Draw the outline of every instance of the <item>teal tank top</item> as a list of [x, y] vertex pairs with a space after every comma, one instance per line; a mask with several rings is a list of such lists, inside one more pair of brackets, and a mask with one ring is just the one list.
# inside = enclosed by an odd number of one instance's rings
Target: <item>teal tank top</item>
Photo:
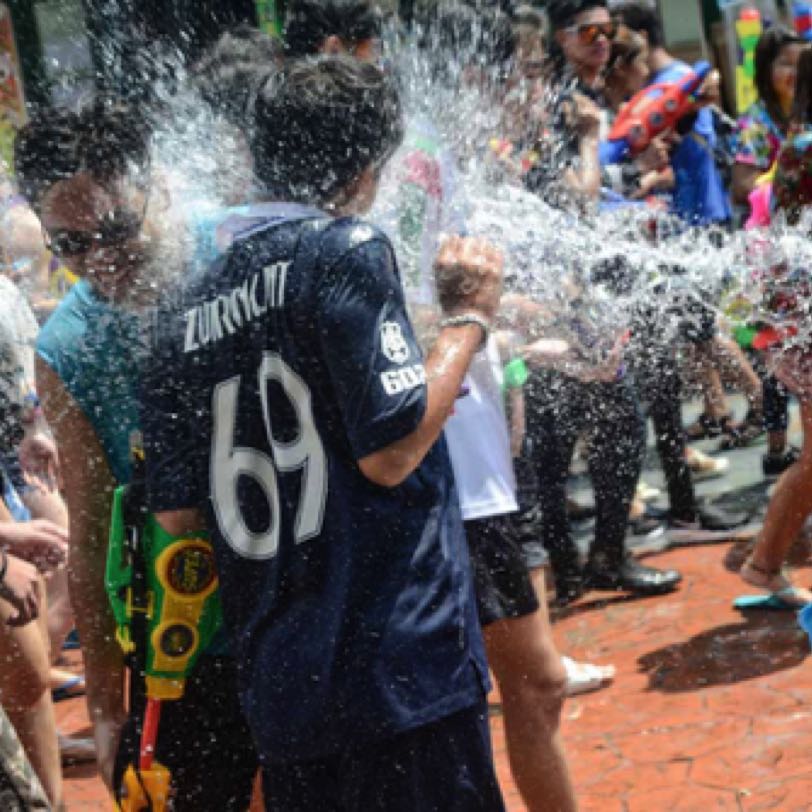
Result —
[[87, 280], [76, 283], [41, 329], [37, 342], [37, 353], [56, 373], [71, 396], [84, 413], [97, 434], [117, 484], [126, 484], [131, 476], [130, 437], [139, 425], [138, 409], [139, 360], [142, 356], [143, 342], [140, 320], [135, 313], [114, 306], [96, 296]]

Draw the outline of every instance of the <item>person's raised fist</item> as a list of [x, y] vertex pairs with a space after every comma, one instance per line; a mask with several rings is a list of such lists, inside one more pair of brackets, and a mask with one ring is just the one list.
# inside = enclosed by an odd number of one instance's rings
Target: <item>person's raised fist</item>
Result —
[[444, 312], [451, 315], [467, 312], [479, 314], [490, 321], [498, 309], [501, 296], [504, 259], [501, 251], [485, 239], [470, 237], [449, 236], [442, 243], [435, 261], [435, 273], [439, 302]]

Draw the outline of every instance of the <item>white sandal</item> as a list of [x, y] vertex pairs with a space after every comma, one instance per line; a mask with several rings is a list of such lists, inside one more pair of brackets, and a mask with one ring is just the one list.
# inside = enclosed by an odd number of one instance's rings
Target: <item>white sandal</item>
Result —
[[565, 692], [566, 696], [570, 697], [598, 690], [613, 681], [616, 671], [615, 666], [600, 666], [588, 663], [578, 662], [566, 656], [562, 656], [562, 662], [566, 671], [567, 679]]

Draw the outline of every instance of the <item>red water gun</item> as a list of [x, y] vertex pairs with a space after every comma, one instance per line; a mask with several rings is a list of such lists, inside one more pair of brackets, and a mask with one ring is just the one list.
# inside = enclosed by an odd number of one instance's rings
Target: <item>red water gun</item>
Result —
[[624, 142], [633, 154], [641, 153], [656, 136], [672, 128], [684, 117], [697, 109], [698, 97], [697, 93], [712, 68], [708, 62], [700, 62], [695, 65], [694, 69], [676, 83], [658, 83], [647, 87], [640, 91], [626, 104], [617, 117], [609, 134], [609, 141]]

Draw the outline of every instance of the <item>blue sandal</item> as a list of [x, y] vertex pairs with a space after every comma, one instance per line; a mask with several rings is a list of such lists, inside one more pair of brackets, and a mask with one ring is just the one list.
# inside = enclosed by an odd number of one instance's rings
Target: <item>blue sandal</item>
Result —
[[65, 681], [58, 687], [52, 690], [52, 698], [54, 702], [58, 702], [69, 699], [84, 696], [86, 692], [85, 676], [79, 675]]

